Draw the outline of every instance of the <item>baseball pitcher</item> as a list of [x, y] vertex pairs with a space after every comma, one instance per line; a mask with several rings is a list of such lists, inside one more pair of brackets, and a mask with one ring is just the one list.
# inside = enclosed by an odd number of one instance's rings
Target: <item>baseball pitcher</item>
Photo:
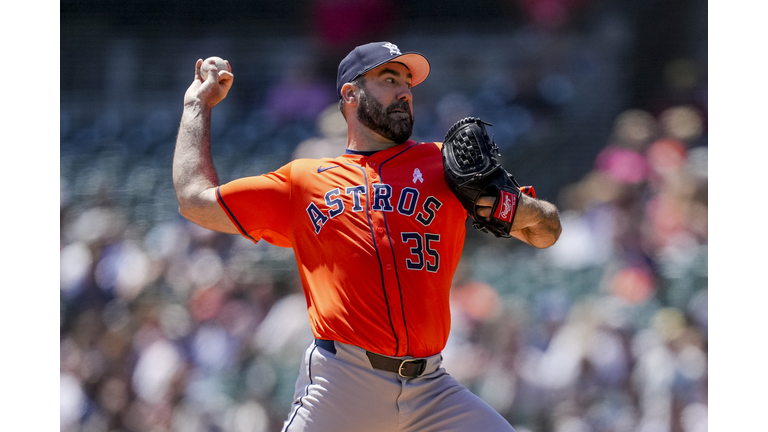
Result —
[[182, 216], [204, 227], [294, 249], [315, 340], [306, 349], [296, 385], [294, 400], [283, 427], [283, 432], [506, 431], [514, 430], [506, 420], [442, 369], [442, 352], [450, 332], [449, 289], [462, 252], [468, 216], [475, 227], [499, 237], [514, 237], [538, 248], [550, 247], [558, 239], [561, 228], [557, 209], [551, 203], [535, 198], [532, 187], [522, 187], [499, 164], [498, 149], [486, 133], [487, 123], [472, 117], [460, 120], [447, 132], [444, 142], [418, 143], [410, 139], [414, 121], [412, 89], [428, 77], [431, 66], [423, 54], [404, 52], [390, 42], [376, 42], [356, 47], [339, 65], [337, 79], [338, 105], [348, 124], [347, 152], [335, 158], [295, 160], [265, 175], [243, 178], [220, 185], [210, 154], [211, 109], [226, 96], [234, 80], [231, 67], [210, 70], [204, 81], [200, 74], [202, 59], [196, 63], [194, 80], [186, 92], [173, 163], [173, 179]]

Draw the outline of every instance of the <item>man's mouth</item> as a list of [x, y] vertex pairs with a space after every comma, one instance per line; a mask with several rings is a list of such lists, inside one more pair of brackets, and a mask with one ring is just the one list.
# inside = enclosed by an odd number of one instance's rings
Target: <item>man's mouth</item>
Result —
[[401, 108], [395, 108], [389, 111], [390, 114], [401, 114], [410, 115], [410, 114], [409, 110]]
[[390, 108], [389, 113], [391, 114], [395, 113], [396, 114], [410, 114], [410, 110], [407, 104], [401, 103], [397, 103], [396, 105]]

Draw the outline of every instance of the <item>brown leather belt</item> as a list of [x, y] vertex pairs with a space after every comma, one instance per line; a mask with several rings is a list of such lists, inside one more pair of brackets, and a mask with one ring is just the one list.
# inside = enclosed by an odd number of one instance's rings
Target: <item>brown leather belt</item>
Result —
[[[413, 358], [405, 359], [385, 356], [368, 351], [366, 353], [372, 367], [376, 369], [395, 373], [404, 378], [412, 378], [417, 377], [424, 373], [427, 365], [427, 360], [422, 358]], [[335, 341], [329, 340], [316, 339], [316, 345], [332, 353], [336, 354]]]

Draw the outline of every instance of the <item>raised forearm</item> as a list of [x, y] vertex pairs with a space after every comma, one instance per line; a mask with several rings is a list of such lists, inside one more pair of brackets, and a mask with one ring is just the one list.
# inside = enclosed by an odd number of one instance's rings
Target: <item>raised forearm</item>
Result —
[[559, 237], [562, 229], [557, 208], [552, 204], [546, 201], [533, 198], [521, 193], [520, 199], [512, 228], [510, 234], [515, 237], [532, 245], [538, 248], [545, 248], [553, 245]]
[[228, 71], [220, 71], [214, 67], [208, 70], [208, 78], [204, 81], [200, 75], [203, 59], [198, 59], [195, 65], [194, 79], [184, 96], [184, 107], [177, 137], [173, 161], [172, 177], [179, 205], [179, 211], [183, 216], [199, 225], [213, 230], [230, 233], [238, 233], [237, 229], [219, 205], [216, 195], [216, 188], [220, 183], [212, 160], [210, 134], [212, 108], [227, 96], [234, 77], [231, 72], [231, 68], [226, 61]]
[[217, 174], [212, 160], [210, 142], [211, 108], [200, 104], [186, 104], [184, 108], [177, 137], [173, 163], [173, 181], [182, 214], [197, 207], [205, 205], [202, 195], [206, 190], [219, 185]]

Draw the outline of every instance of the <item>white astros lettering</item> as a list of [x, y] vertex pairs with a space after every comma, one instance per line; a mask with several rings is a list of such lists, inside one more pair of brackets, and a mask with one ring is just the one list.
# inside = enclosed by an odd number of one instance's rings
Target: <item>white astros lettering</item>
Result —
[[[393, 189], [389, 184], [377, 183], [373, 186], [373, 196], [371, 200], [370, 211], [376, 211], [391, 212], [395, 211], [406, 216], [411, 216], [415, 215], [415, 219], [424, 226], [430, 226], [442, 204], [435, 196], [428, 196], [420, 205], [420, 193], [418, 189], [410, 187], [406, 187], [399, 191], [396, 207], [393, 203]], [[325, 224], [330, 220], [344, 213], [347, 209], [342, 197], [346, 195], [352, 198], [352, 212], [362, 212], [364, 208], [360, 196], [368, 196], [368, 190], [364, 184], [351, 187], [345, 187], [343, 194], [340, 188], [335, 188], [325, 193], [324, 198], [323, 209], [314, 202], [310, 202], [306, 209], [308, 215], [316, 234], [319, 234]]]

